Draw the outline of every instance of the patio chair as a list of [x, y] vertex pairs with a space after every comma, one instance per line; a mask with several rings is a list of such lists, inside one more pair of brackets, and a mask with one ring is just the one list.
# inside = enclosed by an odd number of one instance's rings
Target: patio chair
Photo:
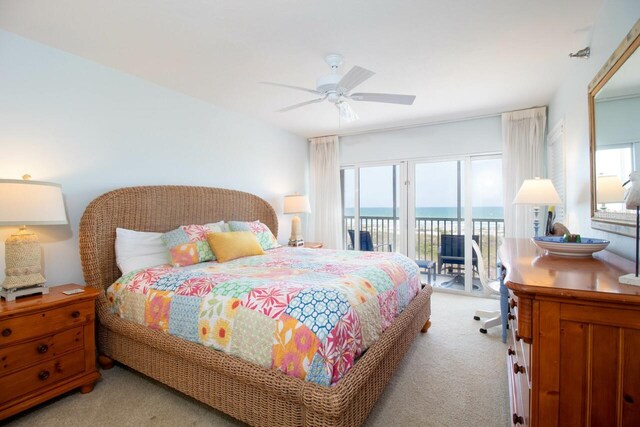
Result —
[[[479, 246], [475, 241], [472, 241], [472, 248], [478, 259], [478, 273], [483, 290], [483, 297], [491, 296], [500, 294], [500, 280], [489, 282], [486, 272], [484, 269], [484, 263]], [[479, 331], [484, 334], [487, 334], [487, 329], [493, 327], [501, 325], [502, 323], [501, 311], [496, 311], [476, 310], [474, 317], [474, 320], [480, 321], [483, 317], [488, 319], [484, 320]]]
[[[451, 271], [454, 265], [458, 267], [458, 269], [465, 264], [465, 260], [464, 235], [454, 235], [442, 234], [440, 240], [440, 246], [438, 250], [438, 274], [442, 274], [442, 269], [444, 265], [449, 265]], [[473, 252], [472, 261], [472, 268], [477, 271], [478, 262], [477, 255]], [[473, 235], [472, 240], [479, 244], [479, 235]]]
[[[382, 244], [374, 245], [372, 239], [371, 233], [369, 231], [361, 230], [360, 232], [359, 241], [360, 251], [377, 251], [383, 247], [388, 247], [388, 252], [392, 252], [392, 244]], [[351, 243], [351, 249], [355, 249], [354, 238], [354, 230], [350, 229], [346, 231], [348, 231]]]

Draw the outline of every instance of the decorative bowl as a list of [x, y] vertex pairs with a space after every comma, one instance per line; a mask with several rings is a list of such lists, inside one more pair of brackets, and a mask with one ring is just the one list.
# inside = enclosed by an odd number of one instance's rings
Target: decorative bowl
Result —
[[546, 250], [549, 254], [562, 257], [579, 258], [586, 258], [591, 257], [593, 253], [597, 252], [606, 248], [610, 243], [608, 240], [582, 237], [580, 243], [574, 243], [564, 242], [562, 236], [545, 236], [541, 237], [535, 237], [531, 240], [540, 248]]

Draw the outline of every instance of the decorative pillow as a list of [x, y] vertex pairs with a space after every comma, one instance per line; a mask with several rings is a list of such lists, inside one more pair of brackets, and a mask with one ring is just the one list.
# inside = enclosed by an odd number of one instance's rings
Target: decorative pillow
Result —
[[169, 251], [171, 263], [174, 266], [179, 267], [186, 266], [216, 259], [207, 241], [207, 234], [214, 232], [220, 232], [224, 229], [219, 225], [220, 223], [215, 224], [182, 226], [172, 231], [162, 234], [162, 240]]
[[263, 255], [264, 252], [255, 234], [249, 231], [237, 231], [235, 232], [218, 232], [208, 234], [207, 239], [210, 246], [219, 262], [225, 262], [242, 257], [256, 255]]
[[272, 233], [270, 229], [264, 224], [259, 221], [246, 222], [242, 221], [229, 221], [228, 224], [232, 231], [250, 231], [255, 234], [258, 241], [263, 249], [267, 250], [279, 247], [276, 237]]
[[115, 244], [116, 262], [123, 275], [138, 269], [147, 268], [170, 263], [169, 253], [161, 238], [162, 233], [148, 232], [143, 232], [119, 228], [116, 228], [116, 237]]

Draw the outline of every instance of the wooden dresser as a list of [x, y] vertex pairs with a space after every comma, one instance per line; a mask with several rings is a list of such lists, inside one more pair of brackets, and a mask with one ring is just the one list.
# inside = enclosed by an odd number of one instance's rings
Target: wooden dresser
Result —
[[599, 252], [591, 259], [569, 259], [546, 255], [529, 240], [507, 239], [500, 249], [501, 260], [506, 270], [506, 283], [511, 292], [509, 323], [514, 345], [508, 349], [507, 361], [513, 424], [545, 427], [560, 426], [640, 426], [640, 287], [618, 284], [618, 276], [634, 271], [634, 264], [607, 251]]
[[39, 295], [19, 298], [15, 301], [9, 302], [2, 300], [0, 304], [0, 420], [75, 388], [80, 388], [83, 393], [90, 392], [100, 376], [96, 368], [95, 341], [95, 311], [94, 300], [100, 294], [96, 289], [86, 287], [84, 292], [70, 296], [64, 295], [62, 291], [79, 288], [78, 284], [51, 287], [49, 295]]

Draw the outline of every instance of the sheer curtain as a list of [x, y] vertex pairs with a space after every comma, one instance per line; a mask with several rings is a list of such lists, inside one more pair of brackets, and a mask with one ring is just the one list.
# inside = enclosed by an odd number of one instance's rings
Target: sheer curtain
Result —
[[[546, 107], [510, 112], [502, 114], [503, 156], [503, 194], [505, 229], [505, 237], [533, 237], [533, 215], [532, 206], [514, 205], [513, 201], [520, 187], [524, 180], [543, 176], [544, 164], [544, 143], [546, 123]], [[547, 219], [540, 216], [541, 224]]]
[[310, 173], [311, 195], [311, 207], [313, 218], [314, 234], [316, 241], [322, 242], [325, 248], [342, 249], [341, 223], [342, 219], [339, 152], [339, 141], [337, 136], [310, 138]]

